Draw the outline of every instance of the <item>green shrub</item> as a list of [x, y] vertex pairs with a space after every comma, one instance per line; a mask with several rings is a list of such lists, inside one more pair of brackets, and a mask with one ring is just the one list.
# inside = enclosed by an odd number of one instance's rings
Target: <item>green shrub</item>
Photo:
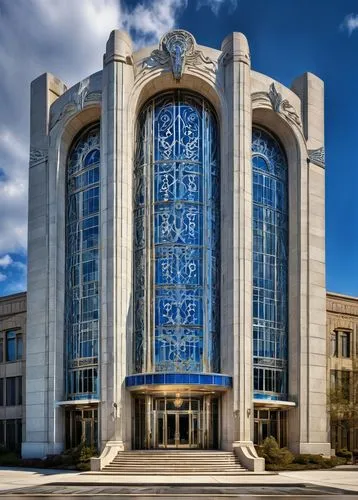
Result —
[[342, 465], [347, 462], [345, 458], [339, 457], [324, 458], [322, 455], [308, 454], [301, 454], [295, 456], [293, 463], [304, 467], [301, 468], [310, 469], [325, 469], [334, 467], [338, 465]]
[[352, 459], [352, 452], [350, 451], [346, 448], [342, 448], [336, 452], [336, 456], [339, 457], [345, 458], [347, 461]]
[[266, 464], [274, 465], [283, 467], [293, 462], [294, 456], [287, 448], [279, 448], [278, 444], [276, 439], [272, 436], [266, 438], [260, 448], [259, 452], [264, 459], [265, 457]]
[[9, 451], [6, 453], [2, 453], [0, 456], [0, 466], [20, 466], [21, 464], [21, 460], [17, 455], [15, 452], [9, 452]]

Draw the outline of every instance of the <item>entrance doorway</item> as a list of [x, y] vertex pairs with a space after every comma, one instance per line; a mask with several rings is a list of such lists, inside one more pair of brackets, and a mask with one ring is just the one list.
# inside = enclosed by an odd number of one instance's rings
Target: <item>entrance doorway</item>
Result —
[[199, 446], [198, 437], [198, 415], [184, 411], [185, 412], [177, 411], [165, 413], [163, 412], [158, 413], [156, 420], [156, 428], [155, 437], [157, 442], [155, 447], [162, 448], [196, 448]]
[[266, 437], [273, 436], [281, 447], [287, 446], [287, 437], [288, 433], [287, 428], [287, 410], [280, 410], [264, 409], [254, 409], [254, 444], [261, 445]]
[[211, 395], [183, 397], [175, 397], [154, 397], [150, 395], [134, 398], [133, 445], [134, 449], [167, 448], [217, 449], [219, 445], [219, 398]]
[[65, 422], [66, 444], [66, 449], [74, 448], [82, 444], [89, 447], [97, 448], [98, 444], [98, 411], [97, 407], [84, 407], [80, 408], [67, 408], [65, 411]]

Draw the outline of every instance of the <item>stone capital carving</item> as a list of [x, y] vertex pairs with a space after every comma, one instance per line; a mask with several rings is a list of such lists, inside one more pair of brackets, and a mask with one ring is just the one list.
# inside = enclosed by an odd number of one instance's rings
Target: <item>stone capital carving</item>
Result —
[[40, 149], [30, 148], [30, 153], [29, 166], [31, 167], [35, 165], [43, 162], [47, 160], [48, 156], [48, 151], [44, 149]]
[[320, 166], [324, 166], [325, 164], [325, 150], [323, 146], [322, 147], [315, 149], [308, 150], [308, 154], [309, 160], [316, 164]]
[[217, 64], [208, 57], [204, 56], [203, 52], [197, 49], [197, 45], [194, 37], [189, 32], [182, 30], [172, 30], [164, 35], [160, 41], [159, 49], [154, 50], [148, 58], [143, 61], [142, 68], [148, 68], [169, 67], [171, 70], [176, 81], [180, 81], [186, 68], [191, 67], [196, 67], [205, 66], [208, 71], [215, 73]]

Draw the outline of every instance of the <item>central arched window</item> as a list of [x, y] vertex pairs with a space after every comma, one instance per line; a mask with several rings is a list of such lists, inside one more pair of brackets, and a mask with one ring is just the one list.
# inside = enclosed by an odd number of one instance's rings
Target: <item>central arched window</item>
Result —
[[135, 163], [134, 240], [135, 255], [134, 274], [134, 312], [135, 342], [134, 357], [135, 371], [184, 372], [219, 371], [219, 361], [219, 162], [217, 121], [213, 110], [207, 101], [199, 96], [183, 91], [172, 91], [154, 98], [145, 105], [138, 118], [137, 142]]
[[278, 141], [270, 133], [254, 127], [252, 141], [253, 208], [253, 353], [254, 375], [254, 398], [286, 400], [287, 396], [287, 350], [288, 328], [288, 171], [286, 157]]

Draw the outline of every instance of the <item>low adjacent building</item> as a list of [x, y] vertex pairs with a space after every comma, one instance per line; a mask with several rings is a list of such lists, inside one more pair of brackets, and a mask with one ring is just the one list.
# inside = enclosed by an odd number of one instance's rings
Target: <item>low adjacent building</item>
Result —
[[25, 355], [26, 309], [26, 292], [24, 292], [2, 297], [0, 297], [0, 446], [2, 445], [9, 449], [15, 450], [19, 450], [21, 446], [22, 436], [25, 432], [25, 405], [23, 399], [25, 383]]
[[351, 450], [358, 449], [358, 298], [335, 293], [327, 293], [327, 358], [328, 400], [331, 421], [330, 432], [332, 449], [338, 450], [345, 448]]

